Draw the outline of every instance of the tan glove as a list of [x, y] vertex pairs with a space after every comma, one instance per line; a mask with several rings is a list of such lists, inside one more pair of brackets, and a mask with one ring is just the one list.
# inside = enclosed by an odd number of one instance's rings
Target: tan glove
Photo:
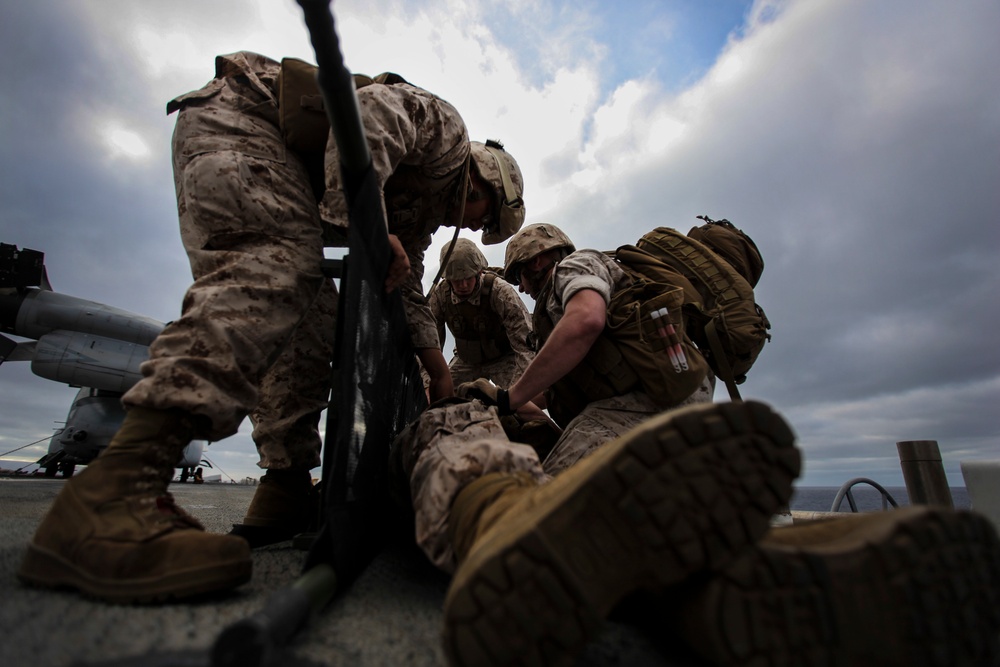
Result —
[[506, 416], [515, 413], [510, 407], [508, 391], [497, 387], [491, 382], [483, 377], [474, 381], [460, 384], [455, 390], [457, 396], [469, 399], [477, 399], [489, 405], [497, 406], [499, 416]]

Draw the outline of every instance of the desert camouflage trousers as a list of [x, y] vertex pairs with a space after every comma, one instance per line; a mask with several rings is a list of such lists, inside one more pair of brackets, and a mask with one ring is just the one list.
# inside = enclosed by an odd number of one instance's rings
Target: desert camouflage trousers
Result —
[[197, 435], [214, 441], [235, 434], [242, 420], [250, 414], [262, 468], [313, 468], [320, 464], [319, 414], [326, 406], [336, 310], [336, 288], [321, 272], [323, 250], [320, 216], [302, 161], [286, 148], [278, 128], [273, 91], [251, 72], [247, 75], [216, 79], [200, 91], [185, 95], [173, 137], [174, 172], [181, 234], [194, 279], [183, 300], [181, 316], [169, 324], [151, 346], [149, 360], [142, 365], [143, 379], [124, 396], [125, 405], [162, 409], [179, 408], [211, 419], [211, 431]]
[[480, 378], [487, 378], [500, 388], [508, 389], [519, 378], [526, 368], [526, 363], [518, 363], [522, 360], [517, 354], [511, 353], [493, 361], [476, 364], [469, 364], [456, 355], [452, 359], [449, 364], [452, 378], [455, 386], [465, 382], [470, 382]]
[[[494, 361], [477, 364], [469, 364], [460, 359], [456, 354], [449, 363], [449, 368], [453, 382], [456, 387], [460, 384], [473, 381], [480, 378], [485, 378], [490, 380], [499, 387], [507, 389], [518, 379], [527, 365], [519, 363], [519, 356], [513, 353], [504, 356]], [[430, 381], [429, 375], [421, 367], [421, 374], [425, 389], [429, 387]]]
[[[458, 563], [447, 533], [451, 506], [460, 491], [475, 479], [494, 472], [524, 472], [541, 484], [545, 483], [603, 445], [628, 432], [652, 416], [663, 411], [643, 392], [632, 393], [591, 403], [568, 425], [543, 463], [531, 446], [509, 441], [495, 409], [477, 400], [429, 409], [400, 433], [392, 447], [401, 473], [407, 477], [415, 519], [417, 543], [433, 563], [447, 572], [453, 572]], [[707, 377], [700, 388], [678, 406], [712, 401], [715, 378]]]

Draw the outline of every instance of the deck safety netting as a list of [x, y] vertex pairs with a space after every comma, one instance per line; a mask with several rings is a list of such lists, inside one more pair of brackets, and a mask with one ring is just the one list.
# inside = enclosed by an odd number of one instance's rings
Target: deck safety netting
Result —
[[388, 462], [391, 440], [427, 406], [424, 390], [408, 329], [399, 289], [387, 295], [383, 287], [389, 262], [389, 245], [378, 192], [370, 193], [376, 187], [373, 170], [368, 171], [352, 204], [348, 234], [348, 249], [340, 285], [333, 392], [328, 416], [323, 468], [325, 525], [310, 554], [309, 562], [332, 559], [339, 576], [351, 576], [364, 567], [393, 524], [395, 509], [389, 497]]

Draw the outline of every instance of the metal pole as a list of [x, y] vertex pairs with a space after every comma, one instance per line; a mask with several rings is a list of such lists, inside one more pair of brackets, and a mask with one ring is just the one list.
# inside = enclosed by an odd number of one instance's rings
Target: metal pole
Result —
[[[311, 549], [303, 574], [295, 583], [272, 594], [261, 611], [224, 629], [212, 646], [211, 667], [254, 667], [277, 663], [277, 654], [284, 645], [371, 561], [369, 545], [347, 508], [339, 507], [336, 516], [329, 512], [319, 536]], [[319, 85], [340, 155], [344, 194], [350, 209], [349, 239], [350, 255], [360, 261], [376, 262], [382, 276], [386, 273], [389, 251], [385, 219], [381, 214], [381, 194], [375, 186], [371, 156], [362, 124], [353, 78], [344, 65], [329, 0], [298, 0], [316, 53]], [[324, 455], [324, 499], [346, 496], [346, 469], [333, 470], [331, 451], [345, 451], [349, 445], [339, 432], [328, 432]], [[338, 330], [336, 348], [338, 354], [354, 353], [354, 344], [347, 346]], [[360, 252], [361, 231], [373, 232], [377, 249], [370, 243]], [[339, 311], [344, 314], [344, 296], [352, 292], [343, 282]], [[397, 309], [402, 313], [402, 302], [397, 290], [395, 296]], [[379, 215], [374, 219], [360, 219], [365, 213]], [[337, 317], [339, 329], [347, 318]], [[335, 530], [331, 523], [339, 520]], [[330, 440], [339, 439], [330, 447]]]
[[[318, 69], [318, 81], [339, 153], [342, 168], [347, 177], [358, 179], [371, 164], [371, 155], [362, 123], [353, 76], [345, 66], [330, 6], [331, 0], [297, 0], [302, 9], [316, 57]], [[344, 193], [349, 205], [353, 202], [354, 191], [348, 191]]]
[[937, 441], [931, 440], [922, 440], [918, 441], [902, 441], [896, 443], [908, 496], [911, 504], [935, 505], [950, 508], [954, 507]]
[[330, 565], [318, 565], [311, 569], [290, 586], [272, 593], [262, 610], [225, 628], [215, 642], [211, 650], [211, 667], [258, 667], [273, 664], [281, 648], [288, 644], [292, 636], [327, 604], [337, 591], [337, 576]]

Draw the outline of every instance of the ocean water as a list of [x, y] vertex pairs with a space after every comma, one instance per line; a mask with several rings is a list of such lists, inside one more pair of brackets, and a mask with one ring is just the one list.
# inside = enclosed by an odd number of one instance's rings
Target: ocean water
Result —
[[[797, 487], [790, 502], [790, 509], [798, 511], [816, 511], [829, 512], [840, 487]], [[882, 510], [882, 497], [878, 490], [868, 485], [858, 484], [851, 489], [859, 511]], [[951, 487], [951, 493], [955, 509], [967, 509], [972, 506], [966, 487]], [[900, 507], [909, 506], [910, 502], [905, 487], [884, 487]], [[850, 512], [851, 508], [846, 495], [841, 502], [839, 511]]]

